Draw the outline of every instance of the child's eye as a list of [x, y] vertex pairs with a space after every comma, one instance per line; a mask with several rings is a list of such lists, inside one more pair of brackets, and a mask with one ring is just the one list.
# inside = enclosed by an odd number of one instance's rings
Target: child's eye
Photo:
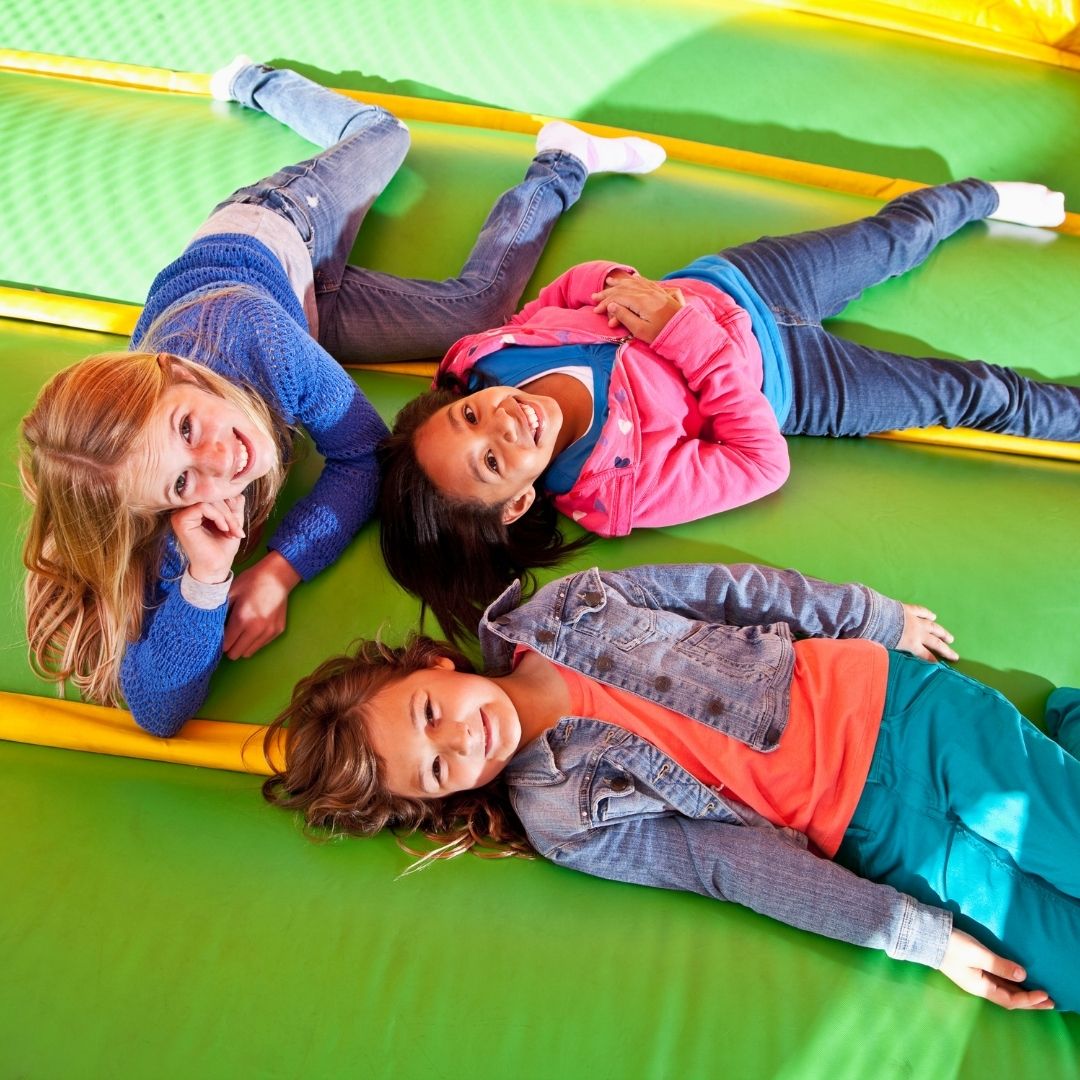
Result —
[[190, 416], [184, 416], [181, 420], [179, 426], [179, 431], [185, 442], [190, 442], [191, 430], [191, 425]]
[[488, 451], [484, 457], [485, 464], [492, 472], [497, 474], [499, 473], [498, 462], [493, 452]]
[[433, 760], [432, 767], [432, 774], [436, 782], [441, 782], [442, 774], [442, 768], [441, 759], [437, 757]]
[[429, 725], [434, 723], [434, 715], [432, 706], [430, 700], [425, 703], [424, 712], [425, 719]]
[[462, 414], [465, 421], [471, 425], [475, 425], [477, 422], [477, 418], [475, 412], [470, 405], [465, 404], [462, 409]]
[[175, 482], [174, 487], [175, 494], [182, 497], [187, 486], [187, 476], [186, 472], [178, 477]]

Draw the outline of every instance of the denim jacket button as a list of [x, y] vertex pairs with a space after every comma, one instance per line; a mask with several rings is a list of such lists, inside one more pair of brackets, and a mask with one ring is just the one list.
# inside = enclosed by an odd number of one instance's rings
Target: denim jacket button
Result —
[[672, 683], [671, 678], [665, 675], [661, 675], [656, 677], [653, 684], [655, 689], [661, 692], [665, 692], [671, 689]]
[[599, 606], [603, 599], [603, 594], [595, 590], [591, 590], [583, 594], [583, 599], [589, 606], [594, 607]]
[[614, 662], [610, 656], [606, 655], [602, 655], [597, 658], [595, 665], [597, 671], [601, 673], [609, 672], [614, 666]]
[[707, 707], [709, 714], [715, 716], [721, 714], [724, 710], [724, 704], [720, 699], [714, 698], [709, 701]]
[[610, 789], [614, 792], [619, 793], [623, 793], [629, 790], [632, 786], [632, 782], [627, 776], [619, 776], [612, 780], [610, 784]]
[[548, 630], [542, 630], [537, 633], [536, 637], [537, 641], [543, 644], [550, 644], [554, 642], [556, 638], [555, 632]]

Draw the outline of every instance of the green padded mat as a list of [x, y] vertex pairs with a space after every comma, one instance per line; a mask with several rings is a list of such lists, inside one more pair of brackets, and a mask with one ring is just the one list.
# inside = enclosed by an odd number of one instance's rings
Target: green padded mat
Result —
[[[389, 839], [317, 846], [305, 842], [288, 816], [262, 805], [251, 777], [0, 743], [0, 956], [0, 1077], [589, 1077], [888, 1078], [1079, 1077], [1080, 1018], [1006, 1014], [965, 996], [939, 976], [699, 898], [600, 882], [538, 862], [464, 860], [395, 882], [410, 859]], [[431, 94], [576, 115], [929, 181], [974, 172], [1072, 182], [1076, 75], [739, 3], [490, 2], [216, 5], [203, 1], [0, 4], [8, 46], [205, 71], [237, 51], [293, 62], [328, 84]], [[933, 606], [956, 635], [964, 670], [999, 688], [1036, 717], [1052, 686], [1080, 682], [1074, 627], [1080, 614], [1080, 469], [1073, 465], [878, 442], [796, 439], [791, 481], [775, 496], [712, 520], [595, 544], [578, 564], [751, 558], [874, 586]], [[0, 74], [0, 118], [7, 196], [0, 214], [0, 280], [135, 302], [218, 198], [308, 149], [268, 118], [196, 99]], [[914, 274], [873, 291], [846, 312], [842, 332], [888, 347], [1009, 362], [1044, 376], [1080, 381], [1074, 298], [1080, 294], [1080, 241], [1000, 225], [969, 227]], [[611, 254], [658, 274], [715, 245], [847, 219], [873, 209], [867, 201], [673, 163], [649, 179], [598, 178], [558, 228], [532, 287], [579, 259]], [[353, 258], [396, 273], [454, 273], [492, 198], [521, 175], [531, 144], [522, 137], [414, 123], [411, 156], [367, 221]], [[222, 664], [202, 716], [255, 723], [277, 710], [294, 678], [359, 633], [402, 634], [417, 612], [380, 567], [370, 526], [334, 568], [293, 595], [288, 634], [250, 661]], [[10, 523], [22, 517], [12, 450], [18, 420], [48, 374], [115, 338], [0, 321], [0, 429], [10, 434], [0, 473], [0, 511]], [[20, 611], [19, 538], [11, 528], [0, 543], [0, 689], [49, 693], [26, 669]], [[422, 384], [406, 377], [364, 373], [356, 378], [387, 418]], [[318, 462], [310, 455], [290, 477], [289, 498], [308, 486]]]
[[1080, 206], [1080, 164], [1074, 151], [1079, 113], [1073, 72], [911, 37], [779, 10], [745, 0], [391, 0], [343, 3], [338, 0], [282, 0], [270, 10], [253, 0], [37, 0], [33, 3], [0, 0], [6, 46], [13, 48], [209, 72], [240, 52], [299, 68], [328, 85], [467, 101], [605, 122], [827, 164], [933, 182], [974, 175], [1039, 179], [1065, 189]]

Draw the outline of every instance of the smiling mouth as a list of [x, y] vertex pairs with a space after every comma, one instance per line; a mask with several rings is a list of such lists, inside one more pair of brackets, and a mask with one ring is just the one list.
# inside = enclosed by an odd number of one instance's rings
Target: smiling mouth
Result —
[[490, 754], [492, 740], [490, 728], [488, 720], [483, 710], [481, 708], [480, 715], [483, 730], [484, 742], [484, 756], [485, 760], [489, 758]]
[[235, 460], [237, 467], [234, 472], [232, 479], [235, 481], [240, 479], [247, 471], [252, 461], [253, 455], [251, 446], [238, 430], [233, 429], [234, 436], [239, 444], [239, 451]]
[[542, 431], [542, 426], [539, 415], [536, 410], [530, 403], [518, 400], [518, 404], [529, 426], [534, 445], [538, 445]]

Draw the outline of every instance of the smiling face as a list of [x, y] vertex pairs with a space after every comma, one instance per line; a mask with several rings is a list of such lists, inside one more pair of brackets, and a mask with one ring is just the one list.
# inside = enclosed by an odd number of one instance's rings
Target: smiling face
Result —
[[365, 709], [367, 735], [384, 768], [383, 780], [392, 795], [432, 800], [485, 785], [501, 773], [519, 747], [522, 737], [521, 723], [512, 701], [497, 683], [485, 677], [456, 671], [451, 660], [440, 656], [430, 666], [389, 683], [375, 695]]
[[234, 403], [205, 389], [186, 379], [168, 386], [158, 399], [140, 444], [130, 458], [130, 497], [135, 504], [154, 511], [167, 511], [195, 503], [219, 500], [237, 495], [276, 466], [279, 455], [273, 437]]
[[531, 506], [535, 493], [533, 485], [552, 460], [563, 421], [562, 409], [555, 398], [530, 394], [518, 389], [500, 386], [487, 388], [455, 401], [435, 413], [417, 430], [414, 443], [417, 460], [431, 482], [445, 495], [490, 506], [507, 506], [502, 520], [509, 525]]

